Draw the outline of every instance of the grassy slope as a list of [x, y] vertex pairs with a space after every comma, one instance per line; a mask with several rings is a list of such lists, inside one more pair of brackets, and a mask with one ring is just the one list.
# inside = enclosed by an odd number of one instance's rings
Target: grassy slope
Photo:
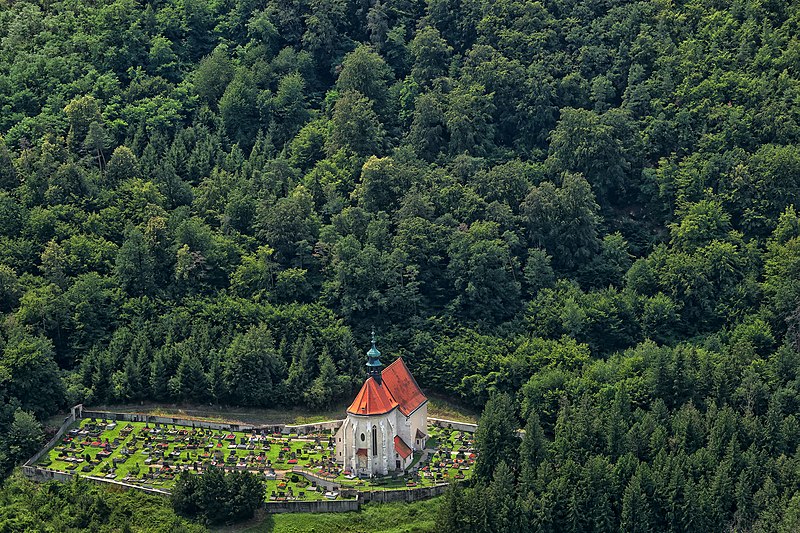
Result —
[[344, 417], [344, 413], [349, 403], [337, 405], [329, 409], [316, 411], [299, 408], [267, 409], [255, 409], [197, 404], [160, 404], [144, 403], [139, 405], [123, 404], [102, 405], [87, 407], [85, 409], [114, 412], [137, 413], [158, 416], [177, 416], [188, 419], [200, 419], [253, 425], [270, 424], [298, 424], [340, 419]]
[[[300, 408], [265, 409], [254, 409], [196, 404], [162, 404], [144, 403], [139, 405], [121, 404], [86, 406], [84, 409], [113, 412], [129, 412], [165, 416], [178, 416], [188, 419], [202, 419], [254, 425], [263, 424], [303, 424], [344, 418], [349, 401], [324, 410], [312, 410]], [[473, 423], [477, 422], [478, 414], [446, 398], [435, 395], [429, 395], [428, 416]], [[65, 413], [60, 413], [53, 416], [48, 422], [53, 426], [61, 425]]]
[[477, 423], [480, 415], [463, 406], [456, 403], [447, 398], [438, 396], [429, 396], [428, 417], [440, 418], [470, 423]]
[[263, 517], [258, 524], [249, 524], [236, 529], [220, 530], [241, 533], [385, 533], [419, 533], [435, 531], [435, 520], [441, 500], [441, 496], [430, 500], [412, 503], [374, 504], [366, 504], [360, 512], [317, 514], [290, 514], [270, 515]]

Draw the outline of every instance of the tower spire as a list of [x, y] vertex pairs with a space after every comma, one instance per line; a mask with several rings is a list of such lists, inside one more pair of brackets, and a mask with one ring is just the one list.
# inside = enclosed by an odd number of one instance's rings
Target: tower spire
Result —
[[367, 352], [368, 360], [366, 364], [370, 377], [373, 377], [379, 384], [381, 381], [381, 368], [383, 365], [380, 360], [381, 352], [377, 349], [374, 329], [373, 327], [371, 334], [371, 349]]

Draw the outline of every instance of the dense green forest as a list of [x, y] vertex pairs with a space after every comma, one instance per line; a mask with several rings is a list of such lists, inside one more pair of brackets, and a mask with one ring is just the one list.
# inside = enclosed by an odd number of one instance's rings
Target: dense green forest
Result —
[[[683, 1], [565, 0], [96, 0], [37, 0], [0, 3], [0, 392], [0, 465], [6, 473], [40, 444], [42, 420], [68, 405], [160, 401], [263, 407], [300, 404], [316, 409], [346, 398], [361, 381], [369, 328], [375, 327], [383, 353], [403, 356], [422, 387], [481, 410], [491, 397], [483, 426], [490, 456], [476, 486], [447, 496], [441, 527], [516, 528], [568, 531], [798, 530], [800, 512], [800, 215], [800, 30], [800, 4], [786, 0]], [[525, 441], [505, 440], [503, 430], [528, 424]]]
[[193, 523], [176, 516], [166, 499], [138, 491], [116, 492], [104, 489], [88, 481], [77, 478], [70, 483], [50, 482], [46, 484], [35, 484], [19, 474], [15, 474], [7, 479], [0, 493], [0, 529], [5, 532], [48, 533], [68, 533], [89, 531], [99, 533], [137, 532], [160, 533], [204, 533], [209, 530], [199, 524]]

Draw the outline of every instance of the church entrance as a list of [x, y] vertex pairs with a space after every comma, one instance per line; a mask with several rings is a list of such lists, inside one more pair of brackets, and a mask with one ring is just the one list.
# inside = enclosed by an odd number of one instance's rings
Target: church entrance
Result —
[[[357, 459], [356, 461], [357, 465], [357, 473], [362, 474], [367, 473], [368, 465], [368, 457], [366, 448], [359, 448], [356, 453]], [[362, 433], [362, 439], [364, 436]]]

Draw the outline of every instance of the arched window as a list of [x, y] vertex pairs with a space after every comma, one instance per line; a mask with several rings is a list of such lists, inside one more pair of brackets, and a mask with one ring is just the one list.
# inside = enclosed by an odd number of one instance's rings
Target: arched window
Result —
[[376, 426], [373, 426], [372, 431], [372, 444], [373, 456], [377, 456], [377, 430]]

